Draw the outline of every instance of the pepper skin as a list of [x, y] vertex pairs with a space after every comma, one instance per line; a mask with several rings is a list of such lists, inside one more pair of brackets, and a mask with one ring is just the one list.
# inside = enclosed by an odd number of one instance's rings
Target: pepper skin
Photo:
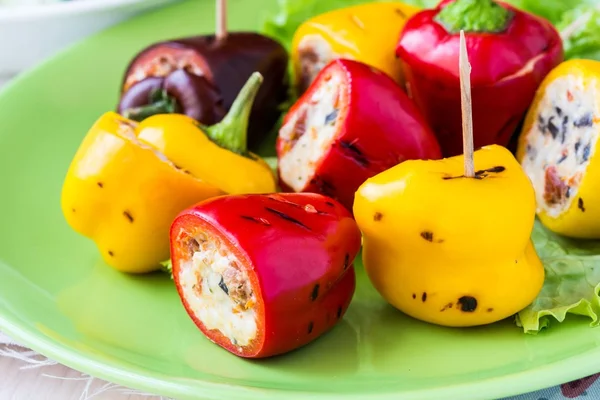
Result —
[[600, 93], [600, 62], [588, 60], [570, 60], [561, 64], [550, 73], [540, 87], [526, 118], [519, 140], [517, 158], [532, 182], [536, 192], [538, 218], [547, 228], [559, 234], [575, 238], [600, 239], [600, 160], [598, 156], [598, 139], [600, 131], [600, 107], [597, 100]]
[[[462, 125], [458, 61], [459, 55], [459, 31], [446, 29], [440, 18], [442, 10], [455, 4], [462, 6], [471, 2], [472, 8], [454, 10], [462, 12], [461, 20], [452, 27], [464, 29], [471, 67], [474, 141], [475, 149], [490, 144], [507, 146], [531, 103], [536, 90], [546, 75], [563, 60], [562, 42], [556, 29], [546, 20], [519, 10], [507, 4], [490, 0], [443, 0], [437, 8], [421, 11], [408, 20], [398, 42], [396, 53], [402, 60], [409, 93], [421, 110], [438, 137], [445, 157], [462, 154]], [[492, 20], [504, 11], [508, 10], [509, 19], [503, 25], [501, 20]], [[488, 32], [493, 25], [496, 31]], [[487, 14], [483, 16], [481, 10], [485, 10]], [[486, 21], [490, 24], [486, 32]]]
[[203, 202], [182, 212], [174, 221], [171, 230], [173, 276], [183, 305], [198, 328], [212, 341], [237, 356], [249, 358], [262, 358], [289, 352], [311, 342], [331, 329], [345, 314], [355, 291], [355, 273], [352, 263], [360, 248], [360, 232], [350, 213], [337, 202], [322, 195], [306, 193], [299, 194], [244, 195], [220, 197]]
[[229, 113], [219, 124], [209, 127], [203, 126], [188, 116], [177, 114], [161, 114], [150, 117], [141, 122], [136, 132], [139, 140], [161, 152], [176, 164], [193, 175], [229, 194], [262, 193], [275, 192], [277, 186], [276, 177], [267, 163], [259, 157], [246, 149], [246, 134], [252, 102], [260, 88], [262, 78], [259, 73], [255, 73], [250, 78], [231, 107]]
[[456, 327], [481, 325], [496, 322], [512, 315], [529, 305], [540, 292], [544, 279], [544, 269], [530, 239], [535, 219], [535, 195], [531, 183], [511, 153], [501, 146], [491, 145], [474, 152], [475, 178], [463, 177], [464, 159], [463, 155], [436, 161], [406, 161], [368, 180], [359, 188], [354, 206], [354, 215], [363, 235], [363, 264], [372, 284], [390, 304], [412, 317], [436, 324]]
[[211, 125], [219, 122], [230, 108], [239, 91], [253, 72], [258, 71], [266, 78], [251, 112], [248, 136], [249, 147], [255, 148], [275, 125], [281, 114], [280, 105], [286, 101], [289, 84], [287, 71], [289, 58], [285, 48], [275, 40], [259, 34], [250, 32], [230, 32], [224, 40], [217, 40], [214, 35], [197, 36], [156, 43], [144, 49], [132, 60], [125, 73], [122, 88], [122, 95], [117, 112], [139, 121], [153, 114], [179, 112], [196, 119], [204, 125]]
[[399, 86], [388, 75], [357, 61], [339, 59], [331, 62], [319, 75], [309, 89], [294, 105], [285, 117], [277, 141], [278, 166], [281, 186], [285, 191], [316, 192], [335, 198], [351, 210], [355, 192], [366, 179], [405, 160], [412, 159], [436, 159], [441, 157], [439, 144], [418, 110]]
[[292, 44], [292, 60], [294, 68], [297, 87], [303, 92], [308, 88], [323, 67], [336, 58], [352, 59], [372, 66], [386, 73], [398, 83], [403, 84], [402, 66], [393, 53], [398, 37], [407, 19], [420, 9], [398, 2], [386, 2], [380, 3], [374, 2], [335, 10], [316, 16], [303, 23], [295, 32]]
[[94, 240], [105, 262], [117, 270], [132, 273], [143, 273], [160, 269], [159, 262], [169, 257], [169, 228], [174, 218], [184, 209], [203, 199], [223, 194], [221, 190], [182, 171], [151, 149], [136, 140], [134, 130], [137, 124], [109, 111], [96, 122], [82, 142], [67, 172], [62, 190], [61, 207], [68, 224], [77, 232]]

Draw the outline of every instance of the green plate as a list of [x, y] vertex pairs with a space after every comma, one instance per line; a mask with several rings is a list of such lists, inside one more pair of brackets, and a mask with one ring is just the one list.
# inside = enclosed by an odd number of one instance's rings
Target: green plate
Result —
[[[122, 74], [132, 54], [154, 41], [176, 36], [207, 32], [213, 29], [213, 1], [187, 1], [133, 20], [91, 38], [47, 62], [13, 82], [0, 96], [0, 329], [44, 355], [89, 374], [138, 389], [182, 399], [320, 399], [348, 398], [365, 399], [447, 399], [498, 398], [558, 384], [600, 371], [600, 329], [590, 329], [587, 322], [571, 316], [569, 322], [536, 336], [525, 335], [509, 321], [476, 329], [448, 329], [422, 323], [405, 316], [385, 304], [370, 285], [359, 263], [357, 295], [347, 315], [333, 331], [301, 350], [274, 359], [252, 361], [236, 358], [205, 339], [185, 313], [170, 279], [160, 274], [135, 278], [114, 271], [103, 264], [92, 242], [70, 231], [58, 207], [62, 180], [70, 161], [87, 130], [102, 113], [114, 107]], [[275, 6], [275, 0], [230, 0], [230, 24], [237, 29], [254, 29], [262, 12]]]

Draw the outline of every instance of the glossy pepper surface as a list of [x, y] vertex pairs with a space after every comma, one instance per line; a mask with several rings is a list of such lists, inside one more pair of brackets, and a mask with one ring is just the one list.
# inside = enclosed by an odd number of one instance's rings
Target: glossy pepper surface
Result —
[[254, 99], [262, 81], [260, 73], [255, 73], [247, 81], [227, 115], [219, 124], [207, 127], [187, 116], [179, 114], [161, 114], [150, 117], [141, 122], [137, 131], [138, 139], [163, 153], [176, 164], [193, 175], [229, 194], [260, 193], [268, 193], [276, 191], [276, 178], [267, 163], [258, 156], [248, 151], [246, 139], [248, 120]]
[[536, 90], [548, 72], [563, 60], [562, 42], [557, 31], [548, 21], [517, 9], [505, 3], [491, 0], [444, 0], [436, 8], [419, 12], [408, 20], [398, 42], [396, 53], [402, 60], [409, 93], [422, 111], [439, 139], [445, 157], [462, 154], [462, 122], [460, 116], [460, 92], [458, 68], [459, 40], [458, 30], [464, 29], [472, 69], [471, 76], [473, 107], [473, 124], [475, 149], [490, 144], [507, 145], [530, 105]]
[[519, 141], [517, 157], [533, 183], [536, 192], [538, 217], [545, 226], [558, 234], [577, 238], [596, 239], [600, 238], [600, 159], [598, 159], [598, 140], [600, 132], [600, 107], [597, 100], [600, 90], [600, 62], [589, 60], [570, 60], [561, 64], [548, 75], [539, 89], [525, 121]]
[[295, 32], [292, 44], [292, 61], [294, 65], [296, 84], [302, 92], [307, 89], [323, 67], [336, 58], [352, 59], [372, 66], [384, 72], [394, 79], [399, 85], [403, 83], [402, 66], [393, 53], [399, 35], [407, 19], [418, 11], [418, 8], [398, 2], [373, 2], [344, 8], [324, 13], [306, 21]]
[[256, 145], [272, 130], [280, 115], [280, 105], [286, 100], [289, 83], [287, 74], [288, 56], [286, 51], [277, 41], [256, 33], [246, 32], [232, 32], [220, 40], [213, 35], [196, 36], [156, 43], [144, 49], [135, 56], [125, 72], [118, 111], [124, 115], [139, 120], [161, 113], [182, 113], [208, 126], [220, 122], [232, 105], [238, 93], [251, 74], [257, 71], [264, 76], [264, 83], [257, 95], [257, 100], [253, 106], [248, 131], [248, 141], [250, 148]]
[[80, 146], [71, 164], [64, 181], [61, 200], [62, 211], [69, 225], [77, 232], [94, 240], [103, 258], [108, 265], [125, 272], [142, 273], [159, 269], [159, 262], [169, 257], [169, 229], [172, 221], [180, 211], [203, 199], [223, 194], [221, 190], [184, 172], [151, 148], [140, 143], [135, 137], [136, 123], [111, 112], [104, 115], [94, 124]]
[[405, 160], [412, 159], [438, 159], [441, 155], [438, 142], [419, 111], [403, 91], [389, 76], [363, 63], [351, 60], [337, 59], [324, 68], [310, 87], [293, 106], [285, 117], [277, 141], [278, 164], [281, 187], [288, 191], [320, 193], [337, 199], [350, 210], [352, 206], [355, 192], [366, 179]]
[[436, 161], [406, 161], [366, 181], [358, 190], [354, 207], [354, 215], [363, 235], [363, 261], [370, 280], [388, 302], [407, 314], [424, 321], [447, 326], [471, 326], [491, 323], [509, 317], [531, 303], [541, 290], [544, 278], [544, 269], [530, 239], [535, 217], [535, 196], [531, 183], [511, 153], [503, 147], [491, 145], [474, 152], [475, 178], [465, 178], [463, 174], [463, 155]]
[[171, 230], [173, 276], [184, 307], [199, 329], [212, 341], [235, 355], [250, 358], [260, 358], [285, 353], [311, 342], [329, 330], [344, 316], [355, 291], [355, 273], [352, 263], [360, 248], [360, 232], [350, 213], [337, 202], [321, 194], [285, 194], [223, 196], [203, 202], [182, 212], [174, 221]]

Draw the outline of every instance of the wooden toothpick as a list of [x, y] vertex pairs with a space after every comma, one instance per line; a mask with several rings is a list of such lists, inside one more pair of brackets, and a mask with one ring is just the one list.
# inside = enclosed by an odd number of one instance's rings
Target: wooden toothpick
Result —
[[216, 0], [216, 39], [219, 41], [226, 39], [228, 33], [227, 30], [227, 7], [226, 0]]
[[471, 66], [469, 62], [464, 32], [462, 29], [460, 33], [459, 71], [461, 92], [461, 102], [463, 141], [464, 165], [464, 176], [470, 178], [475, 177], [474, 169], [473, 150], [474, 152], [473, 135], [472, 106], [471, 97], [471, 85], [470, 80]]

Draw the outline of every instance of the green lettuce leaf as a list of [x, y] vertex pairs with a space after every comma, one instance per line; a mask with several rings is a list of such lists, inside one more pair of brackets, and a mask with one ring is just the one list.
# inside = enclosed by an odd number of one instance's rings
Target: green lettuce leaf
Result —
[[569, 313], [589, 317], [591, 326], [598, 326], [600, 322], [600, 241], [576, 240], [561, 237], [547, 230], [537, 220], [532, 237], [537, 252], [543, 262], [546, 273], [545, 281], [541, 292], [532, 304], [517, 314], [516, 319], [517, 325], [523, 328], [524, 332], [534, 334], [545, 328], [549, 327], [552, 322], [563, 322]]
[[575, 58], [600, 60], [600, 4], [584, 4], [577, 7], [564, 13], [557, 27], [561, 32], [563, 36], [563, 43], [565, 51], [565, 57], [568, 59]]
[[172, 267], [172, 263], [170, 259], [166, 261], [160, 263], [161, 265], [161, 270], [166, 273], [169, 274], [171, 279], [173, 279]]

